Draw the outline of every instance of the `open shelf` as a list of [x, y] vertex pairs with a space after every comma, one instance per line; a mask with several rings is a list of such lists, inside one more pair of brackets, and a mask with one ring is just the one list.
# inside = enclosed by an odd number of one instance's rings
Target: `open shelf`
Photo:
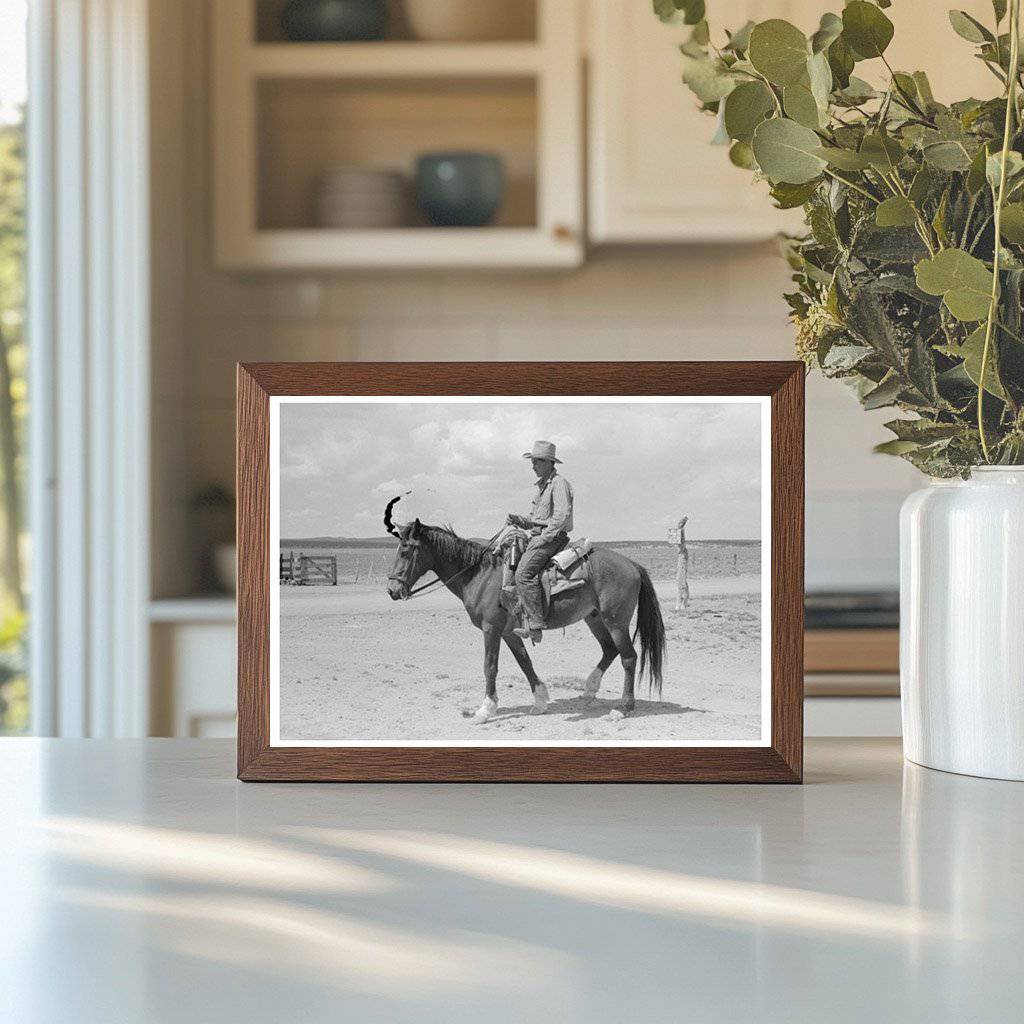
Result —
[[[533, 79], [418, 80], [406, 79], [276, 79], [259, 82], [256, 108], [259, 152], [257, 168], [258, 230], [332, 230], [316, 223], [314, 198], [322, 176], [339, 167], [361, 166], [398, 172], [405, 178], [409, 197], [406, 229], [430, 230], [412, 195], [416, 157], [430, 151], [475, 150], [498, 153], [504, 166], [505, 190], [492, 227], [467, 229], [466, 234], [509, 228], [536, 228], [537, 218], [536, 96]], [[358, 245], [374, 244], [376, 232], [359, 231]], [[452, 228], [441, 233], [453, 241]]]
[[[278, 0], [219, 0], [213, 8], [214, 243], [218, 266], [235, 269], [378, 267], [564, 267], [583, 261], [581, 71], [576, 0], [535, 0], [531, 38], [499, 42], [443, 43], [413, 41], [397, 21], [397, 37], [378, 42], [312, 43], [280, 41]], [[402, 227], [355, 229], [319, 225], [315, 197], [326, 174], [351, 167], [398, 172], [406, 177], [411, 195], [416, 158], [423, 153], [455, 150], [499, 154], [504, 168], [505, 187], [499, 210], [488, 226], [456, 229], [431, 227], [413, 202], [405, 218], [381, 217], [378, 222], [407, 220]], [[352, 220], [374, 223], [367, 215]]]
[[478, 44], [402, 42], [346, 43], [285, 43], [250, 46], [245, 59], [252, 75], [259, 78], [290, 77], [420, 77], [499, 76], [536, 74], [541, 68], [544, 52], [534, 43], [482, 43]]

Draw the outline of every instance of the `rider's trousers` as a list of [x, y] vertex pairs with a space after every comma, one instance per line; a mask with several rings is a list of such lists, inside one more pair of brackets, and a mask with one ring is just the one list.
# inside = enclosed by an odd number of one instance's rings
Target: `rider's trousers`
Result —
[[552, 557], [565, 546], [568, 538], [564, 532], [560, 532], [554, 537], [546, 541], [539, 535], [531, 539], [520, 559], [515, 574], [515, 581], [526, 615], [526, 623], [529, 628], [540, 629], [544, 627], [543, 601], [540, 576]]

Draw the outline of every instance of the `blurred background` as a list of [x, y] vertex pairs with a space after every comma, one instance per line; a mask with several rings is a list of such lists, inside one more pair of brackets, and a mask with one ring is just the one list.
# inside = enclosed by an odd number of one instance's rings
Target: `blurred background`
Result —
[[[687, 30], [659, 23], [648, 0], [125, 0], [32, 5], [1, 0], [0, 16], [0, 720], [4, 732], [229, 736], [234, 728], [233, 502], [235, 362], [262, 360], [458, 360], [789, 359], [795, 348], [783, 298], [789, 279], [775, 236], [800, 229], [799, 217], [772, 209], [764, 189], [732, 165], [680, 80], [677, 48]], [[919, 480], [909, 465], [871, 453], [887, 414], [865, 414], [839, 384], [808, 379], [807, 446], [808, 727], [812, 734], [893, 734], [899, 730], [894, 593], [898, 583], [897, 512]], [[991, 95], [994, 86], [965, 54], [954, 68], [942, 55], [957, 43], [947, 23], [924, 5], [896, 1], [893, 64], [930, 70], [936, 93]], [[807, 0], [708, 3], [713, 30], [778, 15], [812, 31], [828, 4]], [[708, 513], [682, 508], [694, 540], [716, 537]]]

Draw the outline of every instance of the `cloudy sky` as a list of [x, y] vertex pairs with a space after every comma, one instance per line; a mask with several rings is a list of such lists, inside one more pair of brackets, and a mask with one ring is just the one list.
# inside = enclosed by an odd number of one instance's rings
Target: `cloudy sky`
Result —
[[572, 484], [575, 494], [575, 534], [596, 540], [629, 539], [662, 540], [682, 513], [691, 517], [686, 536], [693, 539], [754, 539], [760, 537], [760, 406], [752, 403], [409, 403], [280, 403], [280, 532], [286, 538], [322, 536], [376, 537], [384, 535], [382, 511], [388, 498], [412, 489], [395, 511], [400, 521], [417, 515], [426, 523], [450, 522], [464, 536], [489, 537], [499, 529], [509, 511], [528, 513], [534, 490], [531, 464], [521, 457], [537, 438], [554, 441], [563, 464], [557, 468]]

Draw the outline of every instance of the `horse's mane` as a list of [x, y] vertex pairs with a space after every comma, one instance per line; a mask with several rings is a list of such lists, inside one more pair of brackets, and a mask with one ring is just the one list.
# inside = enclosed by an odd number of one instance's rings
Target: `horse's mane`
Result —
[[431, 526], [423, 525], [421, 536], [439, 555], [458, 569], [466, 569], [479, 564], [495, 565], [498, 559], [489, 548], [475, 541], [461, 537], [455, 533], [449, 523], [442, 526]]

